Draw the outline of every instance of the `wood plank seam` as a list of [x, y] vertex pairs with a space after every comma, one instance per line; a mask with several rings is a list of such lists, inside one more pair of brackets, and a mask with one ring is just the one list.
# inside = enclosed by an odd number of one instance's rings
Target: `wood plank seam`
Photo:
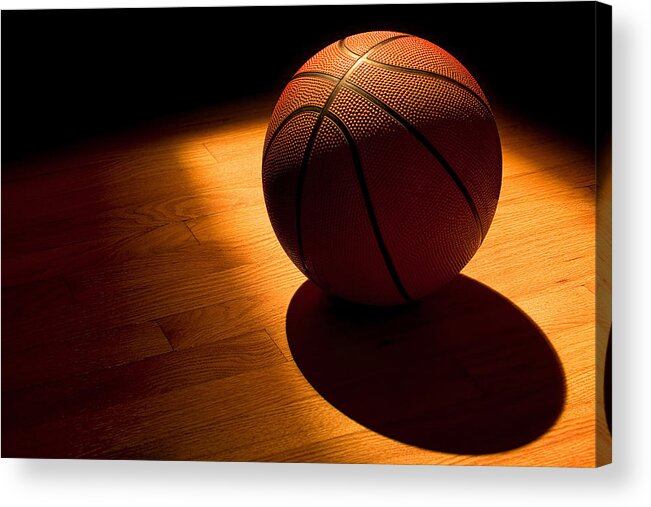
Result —
[[170, 352], [174, 352], [176, 350], [172, 342], [169, 337], [165, 331], [165, 330], [158, 321], [157, 319], [150, 321], [153, 323], [157, 326], [163, 336], [164, 336], [168, 343], [170, 347]]
[[273, 337], [267, 327], [265, 327], [264, 330], [265, 333], [274, 344], [278, 350], [285, 359], [288, 363], [289, 362], [293, 361], [293, 358], [289, 357], [284, 353], [282, 349]]
[[201, 242], [196, 236], [189, 225], [188, 224], [189, 221], [194, 220], [194, 218], [190, 219], [186, 219], [181, 222], [189, 232], [196, 242], [197, 244], [201, 244]]

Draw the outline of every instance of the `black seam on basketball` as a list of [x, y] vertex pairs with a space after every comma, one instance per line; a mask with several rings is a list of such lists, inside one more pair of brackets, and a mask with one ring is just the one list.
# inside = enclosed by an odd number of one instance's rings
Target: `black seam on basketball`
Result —
[[364, 173], [360, 157], [354, 139], [342, 120], [332, 113], [328, 111], [324, 115], [333, 122], [343, 134], [350, 148], [351, 154], [355, 168], [356, 174], [365, 205], [368, 217], [372, 227], [379, 248], [390, 276], [400, 295], [404, 298], [406, 302], [412, 303], [413, 299], [409, 295], [401, 281], [391, 257], [387, 246], [384, 240], [374, 208]]
[[477, 93], [469, 87], [450, 77], [437, 73], [418, 69], [414, 69], [380, 62], [365, 57], [365, 62], [373, 66], [390, 70], [414, 74], [441, 80], [448, 82], [461, 88], [469, 93], [473, 96], [492, 114], [489, 104]]
[[346, 46], [344, 39], [340, 39], [337, 44], [337, 48], [341, 51], [340, 52], [346, 56], [349, 56], [354, 58], [358, 58], [362, 56], [362, 55], [356, 53]]
[[340, 81], [340, 78], [330, 74], [324, 72], [312, 71], [303, 72], [297, 73], [290, 79], [290, 82], [300, 78], [307, 77], [312, 77], [316, 78], [325, 79], [337, 83]]
[[301, 225], [301, 217], [302, 195], [305, 177], [310, 155], [317, 135], [326, 113], [341, 87], [346, 83], [346, 80], [362, 62], [365, 57], [378, 48], [397, 38], [408, 37], [408, 35], [396, 35], [388, 38], [376, 44], [369, 49], [353, 63], [331, 92], [322, 109], [310, 135], [305, 151], [299, 172], [296, 191], [295, 200], [296, 223], [298, 255], [305, 274], [309, 272], [305, 263], [303, 252]]
[[354, 92], [365, 98], [391, 116], [405, 127], [437, 160], [451, 178], [464, 197], [470, 208], [480, 233], [481, 242], [485, 236], [480, 216], [476, 206], [466, 186], [450, 165], [438, 151], [421, 132], [398, 113], [387, 105], [355, 84], [348, 82], [344, 86]]
[[295, 110], [287, 115], [281, 122], [277, 127], [274, 132], [271, 136], [263, 154], [263, 164], [270, 150], [271, 146], [284, 126], [294, 117], [304, 112], [315, 112], [321, 114], [322, 108], [318, 106], [313, 106], [309, 105], [307, 106], [303, 106]]
[[[371, 48], [365, 53], [360, 55], [348, 47], [345, 42], [345, 38], [337, 41], [337, 46], [340, 51], [346, 56], [350, 56], [354, 58], [362, 57], [366, 55], [370, 50], [375, 48], [375, 45]], [[409, 38], [414, 36], [407, 34], [399, 34], [401, 35], [391, 37], [391, 38], [381, 42], [383, 43], [385, 42], [389, 42], [392, 40], [399, 38]]]

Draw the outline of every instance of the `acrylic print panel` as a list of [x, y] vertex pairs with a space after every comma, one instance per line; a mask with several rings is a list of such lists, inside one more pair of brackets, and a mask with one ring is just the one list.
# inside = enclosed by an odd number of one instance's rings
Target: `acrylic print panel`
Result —
[[2, 237], [2, 456], [9, 457], [593, 467], [610, 463], [610, 7], [599, 3], [562, 3], [395, 5], [3, 12], [3, 100]]

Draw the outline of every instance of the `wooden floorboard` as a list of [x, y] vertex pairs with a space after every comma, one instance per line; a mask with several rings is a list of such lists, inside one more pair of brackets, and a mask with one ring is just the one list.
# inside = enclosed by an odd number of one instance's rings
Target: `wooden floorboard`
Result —
[[2, 319], [10, 322], [30, 319], [34, 314], [54, 312], [74, 302], [74, 297], [67, 281], [62, 276], [53, 276], [53, 277], [16, 286], [2, 287]]
[[[370, 463], [404, 463], [563, 466], [595, 466], [595, 440], [602, 442], [601, 463], [608, 460], [609, 433], [594, 415], [600, 413], [595, 356], [603, 356], [602, 344], [595, 344], [595, 179], [593, 154], [554, 132], [507, 113], [497, 112], [504, 157], [504, 178], [498, 211], [483, 245], [462, 273], [497, 292], [492, 297], [513, 306], [512, 314], [525, 315], [546, 340], [561, 365], [565, 390], [559, 418], [540, 436], [516, 448], [486, 454], [456, 453], [410, 445], [386, 436], [377, 428], [366, 427], [332, 404], [310, 383], [309, 372], [301, 370], [285, 328], [289, 304], [305, 280], [279, 246], [266, 214], [261, 185], [262, 146], [274, 98], [255, 99], [179, 117], [107, 137], [70, 150], [3, 167], [2, 204], [2, 456]], [[455, 385], [441, 405], [480, 399], [495, 385], [518, 377], [518, 367], [499, 369], [516, 352], [479, 347], [463, 351], [452, 341], [444, 347], [446, 355], [431, 367], [443, 385]], [[381, 354], [385, 344], [366, 341], [342, 352], [341, 369], [360, 353]], [[360, 379], [350, 379], [353, 394], [370, 374], [360, 363]], [[461, 309], [447, 308], [453, 318], [462, 319]], [[395, 350], [405, 356], [408, 343]], [[484, 353], [496, 363], [481, 361]]]
[[118, 236], [80, 242], [45, 250], [36, 251], [4, 259], [3, 285], [14, 286], [89, 269], [118, 264], [126, 260], [147, 257], [161, 253], [174, 251], [185, 246], [197, 244], [197, 240], [184, 222], [175, 222]]
[[138, 325], [126, 326], [103, 331], [97, 331], [67, 340], [51, 342], [12, 352], [10, 348], [3, 350], [4, 362], [2, 374], [2, 387], [5, 391], [53, 381], [100, 369], [113, 367], [171, 351], [172, 347], [159, 327], [154, 322]]
[[[212, 305], [161, 318], [158, 322], [176, 351], [239, 335], [242, 329], [248, 329], [259, 326], [264, 322], [266, 326], [275, 323], [284, 324], [284, 316], [282, 312], [274, 311], [273, 304], [268, 304], [269, 299], [264, 295], [260, 296], [247, 296], [236, 299], [228, 300]], [[276, 320], [272, 319], [275, 312]]]
[[7, 415], [2, 427], [7, 429], [8, 442], [12, 440], [11, 428], [23, 429], [53, 419], [67, 418], [92, 410], [97, 410], [130, 400], [147, 399], [155, 395], [175, 390], [180, 386], [185, 387], [235, 375], [246, 371], [286, 362], [280, 351], [264, 331], [258, 331], [195, 348], [154, 355], [124, 364], [94, 370], [90, 372], [22, 389], [3, 392], [3, 417]]

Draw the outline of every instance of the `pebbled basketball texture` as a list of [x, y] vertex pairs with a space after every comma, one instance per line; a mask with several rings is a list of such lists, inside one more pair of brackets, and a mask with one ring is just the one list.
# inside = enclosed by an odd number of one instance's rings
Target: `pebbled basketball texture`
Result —
[[274, 108], [265, 140], [262, 170], [264, 194], [270, 221], [282, 246], [295, 265], [319, 287], [347, 300], [366, 304], [393, 305], [420, 299], [454, 278], [478, 250], [492, 222], [500, 193], [502, 165], [501, 148], [497, 127], [486, 97], [472, 75], [452, 55], [426, 40], [405, 34], [385, 31], [357, 34], [331, 44], [307, 61], [290, 80]]

